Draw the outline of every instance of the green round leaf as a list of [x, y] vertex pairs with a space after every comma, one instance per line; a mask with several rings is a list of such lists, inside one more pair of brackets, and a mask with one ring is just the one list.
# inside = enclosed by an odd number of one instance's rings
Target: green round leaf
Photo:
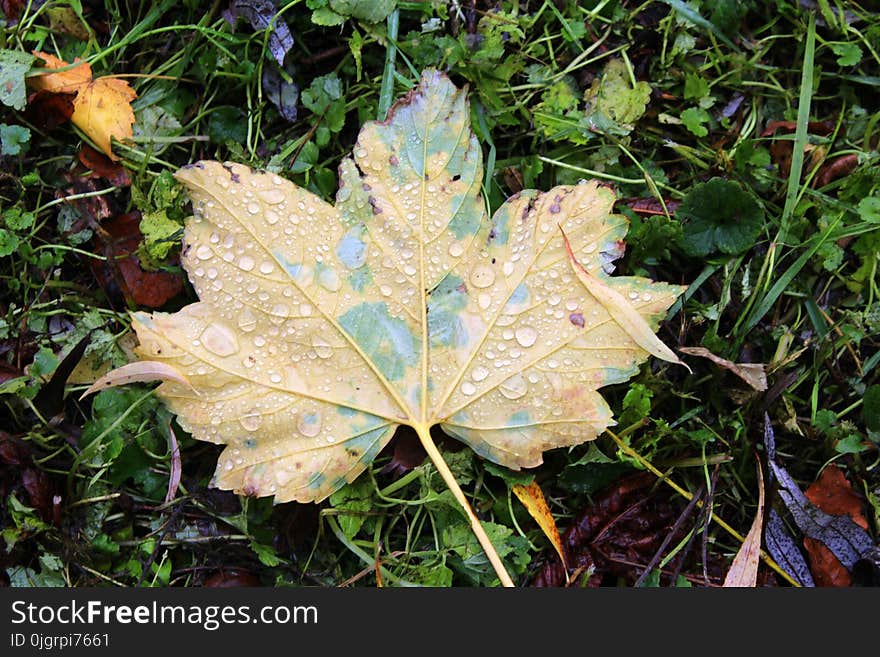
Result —
[[680, 247], [690, 256], [705, 256], [719, 252], [733, 255], [745, 252], [754, 245], [764, 221], [764, 210], [757, 200], [738, 183], [715, 177], [705, 183], [696, 185], [685, 197], [676, 213], [685, 225]]

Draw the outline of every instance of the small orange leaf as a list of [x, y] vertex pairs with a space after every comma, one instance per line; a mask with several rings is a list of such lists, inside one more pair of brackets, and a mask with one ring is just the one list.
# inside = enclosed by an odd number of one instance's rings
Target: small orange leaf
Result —
[[136, 120], [130, 104], [137, 94], [125, 81], [110, 77], [104, 77], [93, 81], [80, 89], [74, 102], [73, 123], [86, 133], [103, 152], [113, 159], [119, 159], [112, 154], [110, 138], [113, 137], [120, 141], [133, 138], [132, 126]]
[[535, 481], [528, 485], [516, 484], [511, 488], [515, 494], [538, 524], [557, 552], [561, 560], [567, 577], [568, 569], [560, 536], [551, 512], [541, 489]]
[[[34, 89], [47, 91], [55, 93], [77, 93], [82, 86], [92, 82], [92, 72], [89, 64], [76, 58], [73, 63], [79, 64], [67, 70], [57, 73], [51, 73], [28, 78], [27, 84]], [[39, 51], [33, 51], [34, 55], [44, 60], [48, 69], [57, 69], [69, 66], [68, 63], [52, 55]]]
[[757, 464], [758, 472], [758, 506], [753, 523], [740, 549], [737, 553], [725, 578], [723, 587], [756, 587], [757, 573], [760, 556], [761, 539], [763, 524], [764, 502], [764, 488], [763, 473], [760, 460]]
[[[76, 93], [71, 121], [78, 127], [111, 159], [119, 159], [111, 151], [111, 137], [120, 141], [132, 138], [135, 119], [130, 103], [137, 95], [127, 82], [117, 78], [107, 77], [93, 79], [90, 65], [84, 62], [71, 69], [30, 78], [28, 83], [32, 88], [57, 93]], [[47, 68], [56, 69], [68, 66], [67, 62], [46, 53], [35, 51], [34, 54], [45, 61]]]

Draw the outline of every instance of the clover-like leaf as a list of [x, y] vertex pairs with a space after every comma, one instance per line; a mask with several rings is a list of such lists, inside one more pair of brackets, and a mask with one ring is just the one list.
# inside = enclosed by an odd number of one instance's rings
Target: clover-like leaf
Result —
[[753, 246], [763, 224], [764, 211], [757, 199], [736, 182], [714, 177], [708, 181], [694, 186], [684, 198], [675, 214], [685, 222], [681, 245], [684, 251], [690, 256], [705, 256], [718, 252], [735, 255], [746, 251]]
[[195, 438], [224, 444], [214, 484], [251, 495], [274, 495], [276, 500], [320, 501], [360, 474], [402, 423], [414, 427], [436, 462], [440, 455], [430, 442], [429, 428], [437, 424], [489, 460], [514, 469], [539, 465], [544, 451], [593, 439], [614, 421], [598, 387], [627, 380], [650, 353], [679, 362], [652, 331], [683, 288], [636, 277], [611, 277], [612, 261], [622, 254], [627, 220], [611, 213], [614, 194], [594, 181], [513, 195], [490, 220], [481, 195], [482, 154], [470, 127], [466, 94], [440, 73], [429, 71], [385, 121], [365, 124], [350, 157], [342, 160], [335, 206], [275, 174], [255, 172], [242, 165], [205, 161], [183, 168], [176, 175], [189, 191], [196, 215], [186, 224], [182, 261], [201, 300], [174, 313], [135, 314], [133, 324], [140, 342], [138, 357], [177, 369], [179, 381], [167, 376], [157, 391]]

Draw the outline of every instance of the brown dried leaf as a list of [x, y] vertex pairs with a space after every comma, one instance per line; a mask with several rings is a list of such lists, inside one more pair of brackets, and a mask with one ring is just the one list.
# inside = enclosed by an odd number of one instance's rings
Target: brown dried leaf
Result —
[[760, 461], [757, 461], [758, 481], [758, 505], [753, 523], [740, 549], [737, 553], [724, 580], [724, 587], [756, 587], [761, 545], [765, 495], [763, 473]]
[[[574, 522], [561, 536], [573, 585], [579, 586], [583, 577], [589, 574], [586, 586], [599, 586], [606, 575], [622, 578], [632, 584], [650, 561], [672, 529], [679, 514], [664, 494], [659, 494], [654, 490], [655, 478], [646, 472], [626, 477], [593, 497], [593, 504], [578, 515]], [[530, 584], [537, 587], [560, 587], [566, 585], [566, 574], [559, 560], [554, 558], [544, 564]], [[685, 536], [687, 528], [683, 528], [671, 538], [673, 546]], [[675, 567], [683, 555], [678, 554], [668, 566]], [[710, 574], [714, 577], [716, 570], [714, 562], [710, 568]]]
[[128, 172], [125, 168], [108, 157], [90, 146], [84, 145], [77, 156], [78, 159], [83, 166], [91, 170], [94, 175], [105, 179], [112, 185], [119, 187], [125, 187], [130, 186], [131, 182]]
[[80, 400], [95, 392], [108, 388], [140, 382], [163, 381], [174, 381], [188, 387], [196, 394], [197, 393], [186, 376], [167, 363], [154, 361], [139, 361], [124, 365], [109, 372], [93, 383], [80, 397]]
[[765, 391], [768, 386], [764, 364], [750, 363], [734, 363], [718, 356], [707, 349], [702, 347], [681, 347], [677, 351], [690, 355], [706, 358], [723, 368], [733, 373], [747, 383], [754, 389], [758, 391]]

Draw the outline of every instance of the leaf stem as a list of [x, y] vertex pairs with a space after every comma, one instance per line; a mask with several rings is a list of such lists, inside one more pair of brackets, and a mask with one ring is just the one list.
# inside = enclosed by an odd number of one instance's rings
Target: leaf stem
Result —
[[429, 427], [420, 423], [414, 426], [422, 445], [448, 487], [464, 511], [470, 521], [472, 529], [503, 586], [508, 587], [515, 586], [494, 546], [489, 538], [455, 478], [431, 437]]

